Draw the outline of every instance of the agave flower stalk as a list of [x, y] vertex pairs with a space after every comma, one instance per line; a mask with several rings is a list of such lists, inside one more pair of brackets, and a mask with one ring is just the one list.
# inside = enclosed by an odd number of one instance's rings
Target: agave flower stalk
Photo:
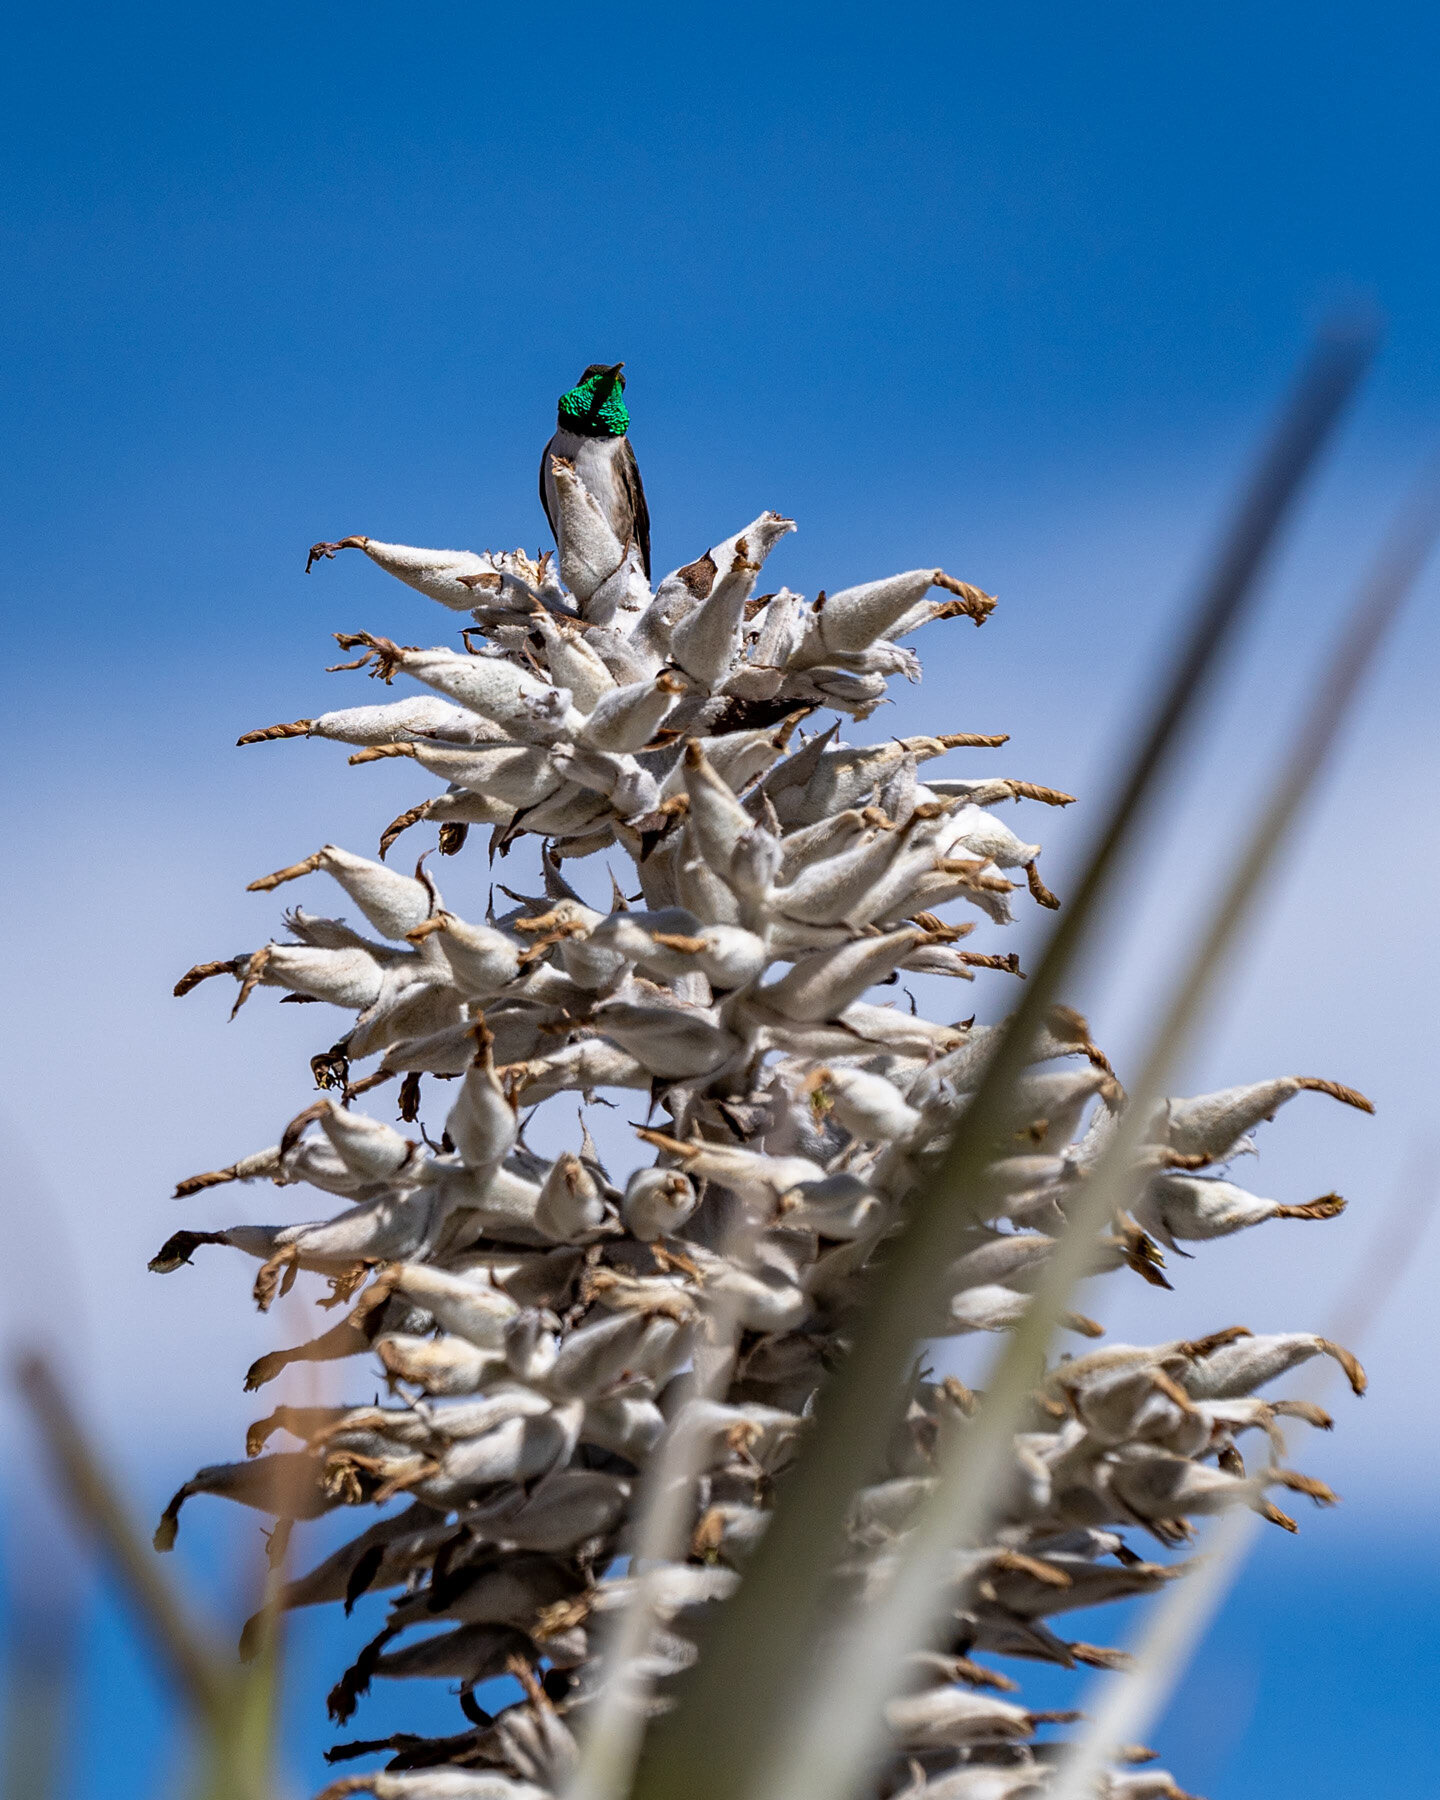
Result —
[[[386, 1383], [385, 1404], [279, 1405], [251, 1429], [242, 1459], [201, 1469], [168, 1506], [156, 1543], [168, 1549], [190, 1497], [216, 1494], [291, 1520], [370, 1503], [391, 1508], [283, 1592], [294, 1608], [395, 1591], [387, 1620], [331, 1690], [331, 1715], [347, 1722], [375, 1680], [437, 1677], [459, 1684], [455, 1733], [338, 1745], [332, 1759], [388, 1754], [387, 1768], [328, 1788], [398, 1800], [515, 1800], [623, 1789], [624, 1757], [600, 1771], [589, 1747], [632, 1740], [683, 1693], [711, 1620], [743, 1580], [829, 1375], [852, 1347], [874, 1275], [935, 1177], [1001, 1040], [997, 1028], [930, 1020], [881, 998], [904, 975], [1003, 982], [1021, 973], [1013, 953], [958, 949], [973, 926], [1011, 924], [1016, 906], [1058, 904], [1038, 873], [1042, 846], [998, 811], [1068, 806], [1064, 791], [947, 760], [994, 755], [1004, 736], [956, 730], [865, 745], [842, 736], [920, 663], [902, 637], [946, 619], [985, 623], [995, 599], [932, 565], [815, 596], [756, 592], [766, 561], [794, 523], [769, 511], [658, 582], [562, 457], [549, 470], [561, 557], [414, 549], [357, 536], [314, 546], [312, 563], [349, 548], [472, 622], [458, 647], [413, 648], [371, 631], [337, 633], [352, 662], [401, 695], [247, 733], [243, 745], [319, 736], [354, 748], [353, 763], [397, 756], [439, 784], [383, 832], [378, 858], [329, 843], [251, 883], [255, 891], [333, 883], [357, 921], [295, 908], [280, 938], [188, 971], [176, 993], [229, 976], [238, 1009], [268, 987], [351, 1014], [275, 1142], [178, 1184], [204, 1214], [160, 1249], [151, 1267], [169, 1273], [212, 1244], [250, 1256], [256, 1304], [320, 1276], [319, 1304], [346, 1309], [305, 1342], [268, 1352], [245, 1377], [257, 1389], [298, 1361], [359, 1360], [357, 1392]], [[1363, 1392], [1360, 1365], [1327, 1339], [1227, 1327], [1199, 1340], [1091, 1348], [1040, 1373], [1007, 1451], [985, 1535], [944, 1560], [945, 1641], [905, 1663], [877, 1792], [973, 1800], [1042, 1790], [1054, 1762], [1044, 1734], [1067, 1720], [1011, 1699], [1013, 1659], [1108, 1668], [1120, 1655], [1054, 1629], [1066, 1611], [1160, 1590], [1177, 1570], [1132, 1545], [1183, 1546], [1195, 1519], [1238, 1505], [1293, 1530], [1274, 1493], [1333, 1496], [1283, 1460], [1285, 1401], [1258, 1391], [1310, 1356], [1334, 1356]], [[1327, 1078], [1293, 1077], [1134, 1109], [1082, 1017], [1053, 1005], [988, 1132], [941, 1302], [913, 1320], [916, 1342], [1015, 1329], [1123, 1119], [1130, 1183], [1087, 1255], [1092, 1271], [1167, 1286], [1165, 1250], [1281, 1220], [1323, 1222], [1340, 1197], [1259, 1198], [1222, 1173], [1265, 1118], [1304, 1092], [1370, 1111], [1364, 1096]], [[977, 1398], [919, 1358], [895, 1400], [884, 1452], [854, 1495], [830, 1578], [836, 1614], [884, 1590]], [[457, 856], [472, 826], [488, 827], [491, 858], [533, 841], [537, 889], [465, 917], [439, 891], [466, 886], [426, 856], [408, 876], [385, 858], [401, 832], [424, 824]], [[230, 1187], [315, 1189], [296, 1222], [227, 1224]], [[583, 1108], [614, 1090], [650, 1105], [626, 1153], [600, 1152]], [[533, 1109], [567, 1095], [583, 1116], [553, 1156], [528, 1147]], [[1181, 1794], [1169, 1775], [1119, 1766], [1103, 1777], [1111, 1800]], [[493, 1714], [473, 1691], [502, 1677], [512, 1692]], [[1069, 1330], [1098, 1339], [1101, 1326], [1071, 1313]]]

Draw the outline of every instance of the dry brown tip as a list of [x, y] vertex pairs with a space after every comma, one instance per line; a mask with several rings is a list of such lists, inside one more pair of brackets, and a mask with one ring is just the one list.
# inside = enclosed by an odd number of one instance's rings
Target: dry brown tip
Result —
[[244, 1383], [244, 1392], [253, 1392], [275, 1378], [295, 1359], [286, 1351], [273, 1351], [258, 1358], [248, 1369]]
[[1265, 1519], [1292, 1534], [1298, 1533], [1298, 1523], [1267, 1499], [1257, 1502], [1255, 1510]]
[[386, 1302], [394, 1291], [402, 1272], [402, 1264], [393, 1263], [382, 1265], [376, 1270], [374, 1279], [352, 1310], [348, 1320], [356, 1329], [363, 1332], [368, 1318]]
[[287, 1410], [278, 1406], [271, 1415], [251, 1423], [247, 1429], [245, 1439], [245, 1451], [247, 1459], [252, 1459], [260, 1455], [269, 1439], [274, 1432], [282, 1428]]
[[1321, 1338], [1316, 1340], [1321, 1350], [1335, 1359], [1341, 1366], [1355, 1394], [1360, 1397], [1367, 1391], [1368, 1378], [1362, 1366], [1354, 1355], [1344, 1347], [1333, 1341]]
[[1063, 807], [1074, 803], [1076, 797], [1054, 789], [1023, 781], [1011, 779], [1008, 783], [1013, 797], [1017, 799], [1030, 799], [1044, 804]]
[[369, 670], [372, 677], [381, 679], [388, 685], [403, 662], [404, 655], [416, 646], [401, 647], [386, 637], [362, 631], [355, 633], [333, 633], [334, 637], [343, 650], [363, 646], [364, 654], [351, 662], [330, 666], [327, 672], [364, 668], [373, 661], [374, 667]]
[[1009, 973], [1022, 979], [1026, 978], [1019, 964], [1018, 953], [1013, 952], [1003, 955], [993, 955], [960, 951], [956, 959], [966, 966], [991, 969]]
[[1000, 1551], [991, 1558], [990, 1566], [997, 1571], [1025, 1574], [1044, 1585], [1059, 1589], [1065, 1589], [1073, 1586], [1073, 1579], [1068, 1573], [1043, 1560], [1014, 1551]]
[[1046, 1025], [1052, 1036], [1058, 1040], [1082, 1048], [1090, 1042], [1089, 1022], [1078, 1010], [1062, 1003], [1055, 1003], [1049, 1009], [1046, 1016]]
[[1271, 1410], [1278, 1416], [1299, 1418], [1317, 1429], [1328, 1431], [1333, 1430], [1334, 1418], [1317, 1404], [1302, 1400], [1278, 1400], [1271, 1403]]
[[1012, 893], [1015, 885], [998, 874], [987, 874], [983, 872], [987, 866], [984, 859], [961, 859], [937, 857], [935, 863], [936, 871], [962, 880], [968, 886], [979, 891]]
[[515, 920], [511, 924], [511, 929], [522, 934], [549, 932], [564, 923], [563, 915], [553, 909], [545, 913]]
[[265, 945], [251, 955], [245, 965], [243, 979], [235, 1002], [230, 1015], [232, 1022], [261, 980], [272, 954], [272, 946]]
[[1182, 1387], [1161, 1369], [1156, 1369], [1151, 1372], [1152, 1384], [1186, 1414], [1192, 1414], [1195, 1410], [1194, 1402]]
[[701, 767], [705, 760], [703, 748], [695, 737], [686, 738], [684, 750], [684, 766], [691, 769]]
[[152, 1539], [153, 1548], [161, 1554], [173, 1550], [178, 1532], [178, 1519], [180, 1509], [188, 1495], [188, 1487], [180, 1490], [172, 1499], [159, 1520]]
[[1307, 1204], [1278, 1206], [1275, 1214], [1276, 1218], [1318, 1220], [1336, 1217], [1345, 1210], [1346, 1202], [1340, 1195], [1332, 1193], [1320, 1197]]
[[1272, 1472], [1275, 1479], [1288, 1490], [1303, 1494], [1323, 1505], [1338, 1504], [1339, 1498], [1329, 1486], [1321, 1480], [1287, 1469], [1277, 1469]]
[[657, 691], [669, 694], [682, 694], [687, 691], [684, 683], [678, 679], [670, 672], [662, 670], [656, 677], [654, 685]]
[[426, 817], [434, 801], [427, 800], [408, 809], [391, 822], [382, 833], [379, 843], [379, 854], [381, 861], [385, 859], [389, 849], [403, 832]]
[[978, 627], [984, 622], [997, 603], [997, 598], [970, 584], [960, 581], [937, 569], [932, 576], [932, 585], [957, 596], [959, 604], [951, 610], [956, 613], [963, 613], [972, 618]]
[[1075, 1661], [1089, 1667], [1113, 1671], [1125, 1671], [1134, 1667], [1134, 1658], [1122, 1650], [1076, 1641], [1067, 1646], [1069, 1653]]
[[442, 910], [427, 918], [405, 935], [406, 941], [417, 945], [436, 932], [445, 929], [454, 916]]
[[274, 725], [245, 733], [237, 739], [237, 747], [264, 741], [271, 741], [306, 735], [313, 729], [314, 720], [303, 719], [292, 722]]
[[247, 885], [246, 891], [257, 892], [270, 891], [282, 884], [302, 877], [320, 868], [323, 862], [323, 852], [316, 852], [302, 861], [256, 879]]
[[1217, 1331], [1202, 1338], [1181, 1343], [1178, 1347], [1178, 1354], [1192, 1360], [1202, 1360], [1216, 1350], [1240, 1339], [1253, 1336], [1252, 1329], [1241, 1326], [1235, 1326]]
[[1045, 886], [1039, 874], [1037, 862], [1032, 861], [1024, 866], [1029, 890], [1033, 898], [1043, 907], [1050, 910], [1059, 910], [1061, 901]]
[[543, 1058], [512, 1062], [497, 1066], [496, 1075], [509, 1102], [517, 1111], [529, 1086], [544, 1075], [548, 1066]]
[[408, 743], [388, 743], [366, 747], [353, 753], [348, 759], [349, 766], [358, 766], [376, 761], [399, 757], [404, 758], [414, 758], [416, 754], [414, 746]]
[[146, 1266], [152, 1273], [171, 1273], [190, 1261], [195, 1249], [204, 1244], [226, 1244], [229, 1240], [224, 1232], [202, 1232], [182, 1230], [171, 1236]]
[[973, 1416], [979, 1404], [980, 1396], [952, 1374], [944, 1377], [939, 1385], [939, 1392], [948, 1404], [966, 1418]]
[[329, 1111], [329, 1102], [323, 1099], [312, 1104], [297, 1115], [286, 1125], [280, 1141], [279, 1152], [282, 1159], [293, 1149], [309, 1125], [317, 1121]]
[[530, 945], [521, 952], [518, 960], [521, 967], [527, 968], [532, 964], [547, 957], [551, 949], [568, 938], [584, 931], [584, 926], [565, 925], [536, 937]]
[[381, 1069], [353, 1084], [345, 1087], [342, 1096], [342, 1103], [348, 1106], [351, 1100], [396, 1078], [396, 1070]]
[[1063, 1315], [1063, 1322], [1066, 1327], [1090, 1338], [1097, 1338], [1105, 1334], [1105, 1328], [1097, 1322], [1084, 1315], [1072, 1312], [1068, 1312]]
[[769, 741], [772, 747], [780, 751], [787, 749], [790, 740], [798, 726], [818, 708], [813, 703], [786, 715], [780, 722], [775, 732]]
[[289, 1291], [298, 1272], [298, 1251], [296, 1245], [291, 1244], [282, 1247], [263, 1263], [255, 1278], [253, 1296], [258, 1309], [262, 1312], [268, 1311], [275, 1298]]
[[180, 1181], [174, 1191], [173, 1198], [185, 1198], [211, 1187], [228, 1183], [237, 1179], [236, 1167], [232, 1166], [227, 1168], [201, 1173]]
[[937, 741], [947, 749], [981, 747], [991, 748], [1000, 747], [1009, 741], [1009, 734], [988, 734], [954, 733], [938, 735]]
[[205, 980], [224, 973], [237, 974], [244, 959], [231, 959], [196, 964], [184, 974], [174, 986], [173, 993], [175, 997], [182, 997]]
[[936, 941], [942, 943], [952, 943], [969, 935], [975, 928], [974, 922], [950, 923], [943, 920], [934, 912], [922, 911], [911, 916], [910, 922], [922, 928]]
[[703, 1147], [699, 1144], [680, 1140], [662, 1132], [649, 1127], [635, 1127], [636, 1134], [645, 1142], [656, 1148], [678, 1156], [687, 1161], [692, 1161], [700, 1155]]
[[1164, 1273], [1164, 1257], [1157, 1244], [1130, 1220], [1122, 1234], [1126, 1265], [1149, 1284], [1170, 1291], [1171, 1286]]
[[652, 942], [686, 955], [699, 955], [709, 946], [703, 937], [669, 933], [652, 933]]
[[952, 1663], [954, 1678], [976, 1687], [1003, 1692], [1019, 1692], [1019, 1684], [1005, 1676], [990, 1670], [966, 1657], [956, 1657]]
[[368, 537], [352, 535], [338, 541], [324, 541], [313, 544], [308, 552], [305, 573], [309, 573], [316, 561], [333, 559], [336, 552], [345, 548], [367, 548], [369, 541]]
[[1324, 1093], [1346, 1104], [1370, 1114], [1375, 1112], [1374, 1104], [1358, 1090], [1321, 1078], [1307, 1077], [1294, 1077], [1300, 1090]]
[[[432, 1478], [440, 1472], [440, 1462], [420, 1457], [414, 1465], [398, 1471], [382, 1482], [372, 1495], [367, 1496], [362, 1483], [346, 1476], [342, 1471], [340, 1481], [341, 1491], [346, 1504], [364, 1503], [368, 1497], [375, 1505], [383, 1505], [398, 1494], [407, 1491], [422, 1481]], [[354, 1463], [362, 1468], [373, 1459], [353, 1457]], [[375, 1473], [381, 1472], [377, 1465]]]

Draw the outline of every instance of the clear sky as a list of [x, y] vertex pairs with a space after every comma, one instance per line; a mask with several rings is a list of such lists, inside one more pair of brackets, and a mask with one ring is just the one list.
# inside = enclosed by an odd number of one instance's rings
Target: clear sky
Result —
[[[660, 570], [687, 559], [769, 505], [800, 520], [776, 570], [803, 591], [934, 560], [1002, 597], [983, 634], [957, 623], [926, 644], [927, 680], [870, 729], [1011, 730], [1005, 771], [1096, 798], [1228, 493], [1312, 323], [1336, 301], [1371, 298], [1389, 322], [1384, 358], [1318, 489], [1117, 940], [1134, 964], [1092, 997], [1107, 1043], [1131, 1044], [1153, 964], [1232, 842], [1326, 628], [1440, 418], [1440, 16], [1419, 4], [591, 7], [323, 4], [196, 7], [36, 7], [8, 22], [0, 80], [4, 585], [8, 1032], [1, 1045], [15, 1317], [52, 1326], [148, 1517], [196, 1463], [230, 1458], [256, 1405], [238, 1394], [240, 1370], [277, 1329], [247, 1313], [245, 1268], [220, 1253], [162, 1284], [142, 1265], [175, 1225], [232, 1222], [167, 1200], [175, 1179], [270, 1142], [303, 1091], [314, 1013], [255, 1002], [228, 1032], [218, 994], [167, 997], [183, 967], [261, 942], [280, 915], [243, 883], [331, 838], [360, 850], [421, 790], [394, 765], [354, 771], [319, 744], [232, 749], [238, 731], [367, 697], [356, 677], [322, 676], [337, 628], [448, 642], [455, 622], [355, 558], [301, 574], [307, 544], [354, 531], [410, 543], [499, 547], [544, 539], [533, 474], [557, 396], [587, 361], [625, 358]], [[1327, 1799], [1414, 1778], [1434, 1687], [1436, 1404], [1423, 1370], [1440, 1248], [1392, 1210], [1433, 1164], [1436, 670], [1433, 579], [1418, 599], [1196, 1058], [1192, 1088], [1293, 1070], [1351, 1081], [1377, 1097], [1375, 1121], [1300, 1101], [1271, 1128], [1246, 1184], [1294, 1200], [1340, 1187], [1353, 1207], [1334, 1226], [1278, 1226], [1211, 1249], [1163, 1294], [1098, 1299], [1120, 1338], [1231, 1324], [1325, 1329], [1349, 1271], [1387, 1229], [1408, 1275], [1366, 1349], [1375, 1389], [1295, 1459], [1336, 1483], [1348, 1504], [1266, 1549], [1157, 1738], [1183, 1782], [1219, 1800]], [[163, 1716], [124, 1626], [102, 1605], [86, 1650], [77, 1793], [138, 1800], [163, 1773]], [[300, 1781], [317, 1782], [324, 1685], [370, 1621], [306, 1623], [293, 1743]], [[187, 1566], [233, 1601], [255, 1523], [202, 1500], [185, 1522]], [[1094, 811], [1026, 821], [1060, 890]], [[440, 1690], [371, 1700], [362, 1731], [452, 1717]], [[451, 903], [483, 908], [484, 869], [474, 858]]]

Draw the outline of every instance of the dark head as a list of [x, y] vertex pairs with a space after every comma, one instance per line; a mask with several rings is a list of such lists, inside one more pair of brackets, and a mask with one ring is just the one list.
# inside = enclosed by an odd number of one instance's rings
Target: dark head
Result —
[[576, 385], [560, 397], [557, 424], [583, 436], [603, 438], [623, 437], [627, 432], [630, 420], [623, 396], [625, 385], [623, 373], [624, 365], [590, 365], [585, 369]]

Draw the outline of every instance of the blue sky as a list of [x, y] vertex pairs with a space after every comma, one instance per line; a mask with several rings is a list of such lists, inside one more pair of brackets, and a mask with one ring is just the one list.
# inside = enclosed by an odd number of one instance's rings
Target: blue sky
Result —
[[[1120, 974], [1085, 993], [1110, 1045], [1131, 1046], [1155, 972], [1230, 845], [1343, 596], [1440, 418], [1439, 19], [1419, 5], [658, 8], [269, 5], [34, 8], [8, 26], [3, 63], [4, 613], [7, 663], [4, 1119], [18, 1150], [8, 1203], [24, 1255], [59, 1267], [10, 1296], [22, 1326], [82, 1316], [70, 1360], [147, 1516], [196, 1463], [229, 1457], [249, 1415], [238, 1374], [276, 1328], [246, 1313], [243, 1270], [219, 1258], [158, 1284], [142, 1264], [179, 1218], [173, 1180], [270, 1141], [304, 1087], [311, 1015], [254, 1005], [227, 1034], [218, 996], [167, 997], [181, 968], [259, 942], [279, 920], [243, 883], [331, 837], [360, 850], [419, 791], [397, 766], [351, 771], [319, 744], [232, 749], [239, 730], [365, 697], [356, 677], [322, 676], [337, 628], [446, 642], [454, 622], [354, 559], [301, 574], [307, 544], [346, 533], [477, 548], [543, 540], [533, 474], [557, 394], [588, 361], [625, 357], [660, 566], [672, 567], [770, 505], [801, 521], [775, 568], [802, 591], [933, 560], [1002, 596], [988, 626], [923, 643], [928, 679], [873, 729], [1011, 730], [1006, 770], [1096, 799], [1236, 474], [1312, 323], [1336, 302], [1372, 299], [1388, 321], [1382, 363], [1329, 464], [1134, 889]], [[1422, 1175], [1435, 1079], [1435, 633], [1433, 578], [1412, 610], [1196, 1053], [1192, 1088], [1291, 1070], [1335, 1076], [1376, 1094], [1375, 1122], [1301, 1101], [1269, 1129], [1255, 1187], [1297, 1200], [1338, 1186], [1353, 1202], [1343, 1221], [1214, 1246], [1168, 1295], [1107, 1300], [1116, 1337], [1232, 1323], [1325, 1329], [1347, 1272]], [[1157, 1737], [1182, 1780], [1219, 1800], [1348, 1794], [1379, 1715], [1403, 1734], [1432, 1696], [1440, 1568], [1416, 1547], [1432, 1529], [1437, 1407], [1417, 1368], [1440, 1233], [1413, 1245], [1393, 1226], [1409, 1274], [1366, 1347], [1375, 1389], [1299, 1460], [1342, 1488], [1347, 1507], [1264, 1551]], [[83, 1792], [136, 1800], [160, 1777], [158, 1702], [123, 1626], [101, 1601], [84, 1665]], [[361, 1636], [338, 1622], [305, 1626], [293, 1745], [299, 1780], [314, 1783], [325, 1674]], [[199, 1502], [181, 1540], [188, 1567], [234, 1604], [254, 1526]], [[1028, 824], [1060, 889], [1089, 828], [1085, 806]], [[357, 1723], [450, 1717], [444, 1694], [400, 1691]], [[480, 867], [446, 876], [460, 911], [484, 892]]]

